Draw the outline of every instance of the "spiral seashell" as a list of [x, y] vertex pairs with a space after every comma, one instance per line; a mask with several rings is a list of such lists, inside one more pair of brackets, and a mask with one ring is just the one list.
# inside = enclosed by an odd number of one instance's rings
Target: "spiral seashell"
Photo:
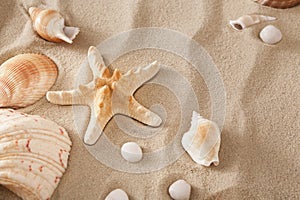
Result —
[[300, 0], [253, 0], [256, 2], [265, 6], [267, 6], [275, 8], [284, 9], [293, 7], [299, 4], [300, 2]]
[[195, 162], [202, 165], [206, 166], [210, 166], [212, 162], [216, 167], [219, 163], [218, 154], [219, 150], [221, 141], [221, 134], [217, 124], [209, 120], [205, 119], [196, 112], [194, 110], [191, 125], [189, 131], [184, 134], [181, 142], [184, 148]]
[[29, 9], [29, 13], [31, 18], [33, 22], [33, 27], [42, 38], [48, 41], [55, 42], [60, 42], [64, 41], [71, 44], [79, 32], [79, 28], [75, 27], [73, 27], [65, 26], [65, 21], [64, 19], [59, 12], [49, 9], [43, 9], [35, 7], [30, 7]]
[[234, 28], [236, 30], [242, 30], [246, 28], [255, 24], [262, 23], [260, 22], [267, 21], [272, 21], [277, 19], [274, 17], [267, 16], [263, 15], [251, 14], [253, 15], [246, 15], [242, 16], [239, 18], [235, 20], [230, 20], [229, 22], [233, 29]]
[[14, 108], [25, 107], [34, 103], [46, 94], [46, 93], [52, 86], [55, 83], [58, 73], [56, 64], [49, 58], [47, 56], [38, 54], [21, 54], [9, 59], [0, 66], [0, 107], [9, 107]]
[[66, 169], [70, 150], [72, 144], [67, 132], [64, 128], [49, 120], [43, 118], [39, 116], [29, 115], [15, 111], [11, 109], [0, 109], [0, 184], [4, 186], [25, 200], [31, 200], [50, 199]]

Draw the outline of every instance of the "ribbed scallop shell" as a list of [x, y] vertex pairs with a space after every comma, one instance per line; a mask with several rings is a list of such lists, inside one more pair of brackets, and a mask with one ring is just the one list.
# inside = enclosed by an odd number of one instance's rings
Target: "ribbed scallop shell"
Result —
[[197, 112], [193, 112], [191, 126], [188, 132], [184, 134], [181, 142], [184, 148], [195, 162], [202, 165], [206, 166], [210, 166], [212, 162], [216, 167], [219, 163], [218, 154], [219, 150], [221, 141], [220, 131], [217, 124], [200, 116]]
[[71, 44], [79, 32], [79, 28], [75, 27], [71, 27], [65, 26], [65, 22], [64, 19], [59, 12], [49, 9], [43, 9], [34, 7], [30, 7], [32, 8], [29, 8], [29, 13], [31, 18], [33, 22], [33, 27], [42, 38], [48, 41], [55, 42], [60, 42], [64, 41]]
[[0, 107], [10, 107], [14, 108], [25, 107], [34, 103], [38, 100], [45, 95], [45, 94], [52, 86], [55, 82], [58, 74], [57, 66], [51, 59], [46, 56], [38, 54], [21, 54], [9, 59], [0, 66]]
[[72, 143], [65, 129], [59, 126], [55, 123], [51, 121], [38, 116], [23, 114], [10, 109], [0, 109], [0, 184], [6, 187], [25, 200], [44, 199], [50, 199], [60, 180], [67, 167], [68, 158]]
[[276, 8], [284, 9], [293, 7], [299, 4], [300, 2], [300, 0], [253, 0], [256, 2], [262, 4], [262, 5], [271, 7]]

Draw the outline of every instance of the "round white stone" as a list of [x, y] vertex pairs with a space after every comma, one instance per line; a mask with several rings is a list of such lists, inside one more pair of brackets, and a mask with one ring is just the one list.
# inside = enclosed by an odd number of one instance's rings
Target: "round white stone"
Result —
[[128, 142], [124, 144], [123, 143], [121, 150], [121, 154], [123, 158], [129, 162], [137, 162], [141, 160], [143, 155], [142, 150], [138, 144], [134, 142]]
[[119, 189], [116, 189], [114, 190], [108, 194], [108, 196], [104, 199], [107, 200], [129, 200], [128, 195], [123, 190]]
[[269, 44], [275, 44], [282, 40], [282, 34], [280, 30], [274, 26], [273, 25], [269, 25], [267, 26], [261, 30], [260, 35], [261, 40], [266, 43]]
[[175, 200], [189, 200], [191, 192], [191, 186], [186, 181], [182, 180], [177, 180], [177, 181], [170, 185], [169, 189], [169, 193], [171, 197]]

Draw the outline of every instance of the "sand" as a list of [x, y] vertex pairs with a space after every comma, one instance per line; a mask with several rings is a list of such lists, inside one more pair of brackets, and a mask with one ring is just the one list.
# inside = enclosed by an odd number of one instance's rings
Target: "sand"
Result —
[[[192, 199], [300, 199], [300, 138], [299, 134], [300, 126], [299, 114], [300, 100], [299, 72], [300, 62], [300, 6], [285, 10], [279, 10], [261, 6], [249, 0], [241, 1], [230, 0], [222, 1], [218, 0], [204, 1], [192, 0], [179, 2], [163, 0], [143, 1], [100, 1], [92, 0], [88, 2], [79, 0], [68, 1], [2, 0], [0, 10], [0, 63], [17, 54], [28, 52], [44, 53], [57, 63], [59, 70], [58, 80], [51, 90], [73, 89], [86, 57], [89, 46], [99, 44], [112, 36], [131, 29], [145, 27], [159, 27], [178, 31], [202, 45], [211, 57], [222, 78], [226, 94], [224, 126], [222, 128], [222, 141], [219, 155], [220, 166], [204, 167], [194, 163], [187, 154], [183, 154], [174, 162], [159, 170], [146, 173], [129, 173], [116, 170], [96, 160], [86, 149], [79, 135], [74, 111], [71, 106], [59, 106], [48, 103], [45, 97], [33, 105], [21, 110], [28, 113], [42, 115], [56, 122], [67, 129], [73, 142], [68, 168], [51, 199], [103, 199], [112, 189], [121, 188], [127, 192], [131, 200], [150, 199], [170, 199], [167, 192], [168, 186], [177, 179], [184, 179], [192, 185]], [[151, 105], [159, 105], [164, 109], [165, 122], [160, 132], [146, 139], [125, 134], [119, 129], [117, 121], [129, 120], [122, 116], [118, 116], [111, 120], [105, 130], [105, 135], [117, 148], [127, 141], [136, 141], [142, 146], [145, 152], [151, 152], [173, 141], [179, 126], [182, 116], [189, 116], [184, 118], [183, 130], [188, 130], [191, 112], [194, 108], [187, 98], [183, 103], [179, 102], [174, 92], [164, 87], [153, 84], [147, 84], [136, 92], [135, 96], [144, 106], [156, 109], [161, 109]], [[205, 77], [201, 76], [189, 63], [179, 56], [163, 50], [145, 49], [131, 52], [122, 56], [112, 63], [111, 68], [119, 68], [123, 73], [135, 66], [146, 64], [154, 60], [171, 67], [189, 82], [198, 100], [197, 110], [205, 117], [210, 118], [212, 109], [209, 89], [205, 83]], [[26, 10], [31, 6], [42, 6], [57, 9], [65, 16], [68, 24], [80, 27], [81, 31], [72, 45], [64, 43], [58, 44], [47, 42], [35, 34]], [[262, 23], [240, 32], [234, 30], [228, 25], [228, 21], [250, 13], [259, 13], [277, 17], [278, 21]], [[263, 44], [258, 37], [259, 31], [268, 24], [273, 24], [283, 32], [283, 41], [273, 46]], [[0, 187], [0, 199], [19, 199], [15, 195], [3, 187]], [[115, 50], [112, 45], [107, 51]], [[162, 158], [171, 156], [165, 153]], [[110, 55], [103, 55], [106, 60]], [[185, 89], [178, 87], [178, 92]]]

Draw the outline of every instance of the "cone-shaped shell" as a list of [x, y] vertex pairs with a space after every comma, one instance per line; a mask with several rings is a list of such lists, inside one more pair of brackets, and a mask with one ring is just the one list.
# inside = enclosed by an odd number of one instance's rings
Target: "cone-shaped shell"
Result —
[[197, 112], [193, 112], [191, 126], [188, 132], [184, 134], [181, 142], [184, 148], [195, 162], [202, 165], [206, 166], [210, 166], [212, 162], [216, 167], [219, 163], [218, 154], [221, 140], [220, 131], [217, 124], [200, 116]]
[[0, 107], [9, 107], [14, 108], [25, 107], [34, 103], [46, 94], [46, 93], [52, 86], [55, 82], [58, 74], [57, 66], [51, 59], [46, 56], [38, 54], [21, 54], [9, 59], [0, 66]]
[[44, 199], [50, 199], [50, 198], [58, 184], [66, 168], [71, 147], [71, 142], [67, 132], [55, 123], [38, 116], [29, 115], [9, 109], [2, 109], [0, 112], [0, 184], [6, 187], [15, 193], [23, 199], [27, 200]]
[[59, 12], [49, 9], [43, 9], [34, 7], [30, 7], [29, 9], [29, 13], [31, 18], [33, 22], [33, 27], [42, 38], [48, 41], [55, 42], [60, 42], [64, 41], [71, 44], [79, 32], [79, 28], [75, 27], [69, 27], [65, 26], [65, 21], [64, 19]]
[[300, 0], [253, 0], [256, 2], [262, 4], [262, 5], [271, 7], [275, 8], [284, 9], [293, 7], [299, 4], [300, 2]]
[[242, 16], [235, 20], [230, 20], [229, 22], [233, 29], [234, 28], [236, 30], [242, 30], [246, 28], [255, 24], [257, 24], [266, 21], [272, 21], [277, 19], [274, 17], [262, 15], [253, 14], [251, 15], [246, 15]]

